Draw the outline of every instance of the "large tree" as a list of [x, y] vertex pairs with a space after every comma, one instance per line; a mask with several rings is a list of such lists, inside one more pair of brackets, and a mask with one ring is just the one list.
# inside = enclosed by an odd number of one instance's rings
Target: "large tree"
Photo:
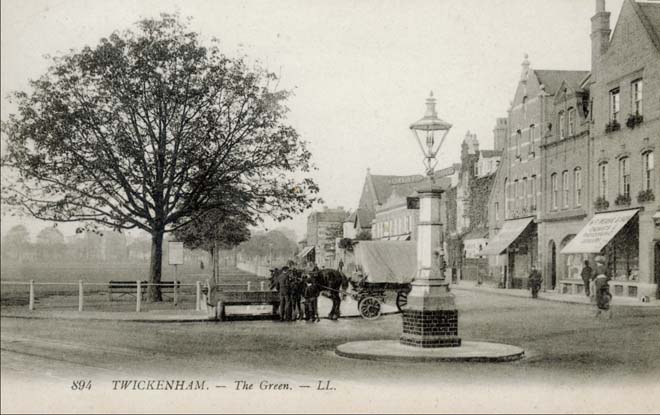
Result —
[[[249, 211], [256, 221], [266, 214], [282, 221], [312, 206], [319, 188], [307, 175], [310, 169], [310, 154], [294, 129], [287, 124], [285, 102], [290, 93], [277, 90], [277, 80], [274, 74], [249, 64], [243, 58], [231, 59], [223, 55], [214, 43], [207, 47], [201, 44], [199, 36], [173, 16], [162, 15], [160, 19], [141, 20], [133, 29], [113, 33], [94, 47], [88, 47], [55, 58], [46, 74], [31, 83], [31, 91], [12, 94], [19, 111], [1, 125], [8, 145], [1, 165], [11, 169], [16, 180], [3, 185], [3, 202], [26, 210], [39, 219], [67, 222], [79, 221], [107, 226], [116, 230], [138, 228], [150, 233], [152, 242], [150, 282], [160, 283], [163, 235], [184, 225], [206, 211], [216, 209]], [[148, 293], [151, 300], [160, 300], [160, 290], [152, 285]]]

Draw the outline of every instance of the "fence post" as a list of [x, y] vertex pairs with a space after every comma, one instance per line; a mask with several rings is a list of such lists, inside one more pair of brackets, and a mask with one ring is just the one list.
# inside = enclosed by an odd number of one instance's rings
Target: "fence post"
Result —
[[261, 281], [260, 284], [260, 289], [261, 291], [265, 291], [265, 281]]
[[173, 292], [173, 298], [174, 306], [176, 307], [178, 303], [178, 287], [176, 279], [175, 278], [173, 285], [174, 283]]
[[141, 291], [142, 293], [141, 286], [141, 281], [138, 280], [136, 283], [137, 283], [136, 308], [136, 312], [140, 312], [141, 310]]
[[35, 297], [34, 286], [34, 280], [31, 279], [29, 282], [29, 310], [34, 310]]
[[196, 281], [196, 311], [201, 311], [201, 283], [200, 281]]
[[248, 281], [247, 284], [247, 291], [251, 291], [251, 281]]
[[79, 290], [78, 307], [78, 311], [81, 312], [83, 311], [83, 281], [81, 280], [78, 281], [79, 285]]

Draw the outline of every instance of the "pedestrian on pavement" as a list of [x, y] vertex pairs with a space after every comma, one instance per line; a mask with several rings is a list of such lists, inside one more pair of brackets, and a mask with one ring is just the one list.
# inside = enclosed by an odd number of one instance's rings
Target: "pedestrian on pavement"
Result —
[[536, 268], [536, 266], [532, 266], [531, 272], [529, 276], [529, 285], [531, 290], [532, 298], [538, 298], [538, 293], [542, 285], [542, 279], [541, 275]]
[[604, 310], [610, 319], [612, 316], [612, 311], [610, 305], [612, 297], [609, 288], [609, 282], [610, 278], [607, 274], [606, 261], [605, 257], [600, 256], [596, 258], [596, 265], [595, 290], [597, 310], [595, 317], [598, 317]]
[[340, 259], [338, 265], [338, 269], [341, 273], [342, 272], [344, 265], [344, 263], [342, 259]]
[[306, 282], [304, 293], [305, 305], [305, 318], [307, 321], [316, 322], [320, 321], [318, 314], [318, 298], [320, 291], [318, 286], [313, 282], [312, 278], [308, 276]]
[[303, 311], [301, 301], [303, 294], [305, 284], [303, 278], [302, 273], [296, 269], [292, 269], [291, 277], [290, 298], [292, 310], [292, 319], [295, 320], [303, 319]]
[[291, 283], [290, 274], [291, 270], [286, 265], [281, 271], [277, 277], [276, 287], [278, 291], [280, 300], [279, 313], [281, 321], [291, 321], [291, 311], [292, 313], [290, 298], [291, 292]]
[[588, 260], [584, 260], [584, 266], [581, 272], [581, 276], [584, 284], [585, 296], [590, 297], [591, 296], [590, 285], [593, 278], [593, 271], [589, 264]]

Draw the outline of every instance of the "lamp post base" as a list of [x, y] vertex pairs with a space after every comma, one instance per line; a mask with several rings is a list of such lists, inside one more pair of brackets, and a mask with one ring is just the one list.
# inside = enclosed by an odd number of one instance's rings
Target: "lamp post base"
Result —
[[426, 348], [447, 347], [461, 347], [461, 339], [458, 335], [458, 312], [455, 306], [454, 295], [450, 292], [448, 283], [442, 281], [432, 285], [427, 283], [417, 285], [413, 282], [413, 288], [408, 297], [407, 307], [403, 311], [403, 330], [399, 340], [401, 344], [410, 346]]

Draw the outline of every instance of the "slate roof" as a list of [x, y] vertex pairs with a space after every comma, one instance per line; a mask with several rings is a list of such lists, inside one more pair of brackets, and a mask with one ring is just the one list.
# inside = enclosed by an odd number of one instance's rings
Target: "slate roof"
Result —
[[375, 216], [374, 216], [373, 212], [372, 212], [368, 210], [359, 208], [356, 212], [357, 214], [357, 219], [359, 222], [359, 224], [362, 229], [366, 229], [371, 227], [371, 223], [373, 220]]
[[[378, 175], [371, 175], [371, 179], [374, 186], [377, 200], [379, 204], [383, 204], [390, 196], [393, 190], [393, 183], [399, 180], [403, 180], [420, 181], [424, 179], [424, 176], [420, 175], [402, 176]], [[404, 185], [400, 184], [399, 186]]]
[[586, 71], [558, 70], [534, 70], [535, 75], [541, 84], [544, 84], [548, 93], [554, 94], [564, 81], [573, 88], [578, 89], [581, 83], [590, 72]]

